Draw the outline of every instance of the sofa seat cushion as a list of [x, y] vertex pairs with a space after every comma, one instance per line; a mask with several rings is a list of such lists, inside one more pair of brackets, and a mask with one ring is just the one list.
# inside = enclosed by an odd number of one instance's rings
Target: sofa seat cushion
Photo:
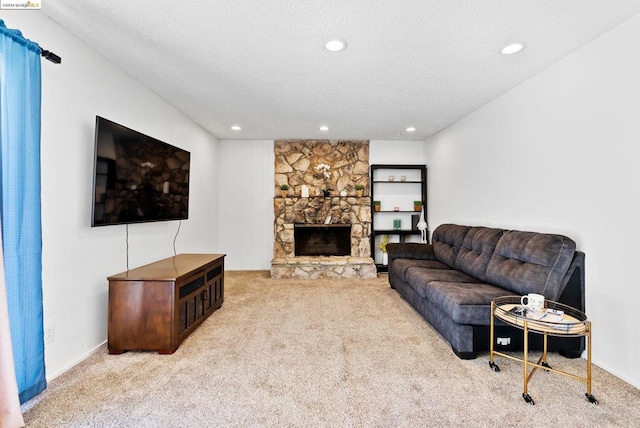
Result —
[[458, 271], [450, 269], [429, 269], [415, 266], [408, 269], [406, 273], [406, 280], [422, 298], [428, 298], [427, 289], [430, 283], [437, 281], [464, 283], [478, 283], [478, 280], [470, 276]]
[[393, 259], [393, 272], [397, 275], [403, 280], [407, 281], [407, 273], [409, 269], [414, 268], [421, 268], [439, 270], [451, 270], [449, 267], [440, 262], [433, 260], [404, 259], [403, 259]]
[[454, 322], [458, 324], [481, 325], [490, 325], [490, 302], [496, 298], [511, 294], [507, 291], [499, 287], [484, 283], [442, 282], [436, 281], [430, 282], [427, 286], [427, 298], [436, 306], [451, 317]]

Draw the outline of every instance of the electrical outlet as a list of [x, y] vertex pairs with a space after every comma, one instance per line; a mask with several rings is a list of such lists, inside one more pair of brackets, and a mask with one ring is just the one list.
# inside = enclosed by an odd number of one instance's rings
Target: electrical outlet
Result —
[[55, 325], [52, 325], [47, 328], [45, 332], [45, 343], [48, 344], [49, 344], [55, 341]]
[[511, 338], [509, 337], [498, 337], [497, 340], [497, 344], [502, 346], [506, 346], [510, 344], [511, 340]]

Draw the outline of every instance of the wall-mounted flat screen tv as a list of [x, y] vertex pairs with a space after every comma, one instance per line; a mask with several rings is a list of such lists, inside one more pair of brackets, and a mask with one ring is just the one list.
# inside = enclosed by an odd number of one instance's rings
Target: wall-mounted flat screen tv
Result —
[[190, 152], [186, 151], [101, 117], [97, 115], [95, 130], [95, 152], [93, 188], [92, 226], [188, 219]]

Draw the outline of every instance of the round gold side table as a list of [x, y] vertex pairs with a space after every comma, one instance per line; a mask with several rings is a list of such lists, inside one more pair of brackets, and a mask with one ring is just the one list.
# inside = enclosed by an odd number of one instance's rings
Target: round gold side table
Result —
[[[524, 375], [523, 399], [529, 404], [534, 405], [534, 401], [528, 393], [528, 383], [538, 369], [560, 374], [586, 383], [587, 387], [586, 398], [590, 403], [597, 404], [599, 403], [591, 393], [591, 323], [584, 313], [572, 307], [550, 300], [545, 300], [545, 312], [535, 312], [527, 310], [521, 303], [521, 296], [506, 296], [495, 299], [491, 304], [490, 341], [490, 357], [489, 366], [494, 371], [501, 371], [494, 361], [496, 355], [523, 363]], [[585, 337], [587, 342], [587, 368], [586, 378], [574, 374], [552, 368], [547, 362], [547, 336], [574, 337]], [[496, 318], [507, 324], [523, 330], [523, 357], [519, 358], [494, 350], [494, 327]], [[528, 336], [529, 332], [543, 335], [543, 353], [537, 362], [529, 361]]]

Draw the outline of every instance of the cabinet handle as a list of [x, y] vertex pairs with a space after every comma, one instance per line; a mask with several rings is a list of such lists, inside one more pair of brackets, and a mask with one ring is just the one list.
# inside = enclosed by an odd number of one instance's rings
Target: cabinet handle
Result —
[[203, 290], [202, 299], [203, 301], [207, 301], [208, 299], [208, 292], [206, 289], [204, 292]]

